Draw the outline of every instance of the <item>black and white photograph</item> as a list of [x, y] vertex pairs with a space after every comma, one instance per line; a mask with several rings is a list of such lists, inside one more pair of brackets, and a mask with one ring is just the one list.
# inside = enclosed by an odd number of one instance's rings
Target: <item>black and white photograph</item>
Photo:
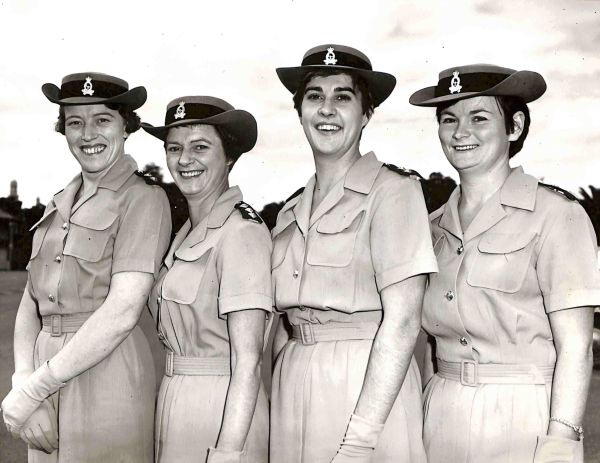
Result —
[[289, 0], [154, 3], [150, 2], [0, 0], [0, 33], [3, 66], [0, 76], [0, 371], [0, 462], [12, 463], [600, 463], [600, 116], [600, 0], [341, 1]]

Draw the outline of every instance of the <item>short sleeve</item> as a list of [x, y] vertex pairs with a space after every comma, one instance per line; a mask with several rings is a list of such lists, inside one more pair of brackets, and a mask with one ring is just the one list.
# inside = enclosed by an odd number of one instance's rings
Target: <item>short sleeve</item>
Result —
[[544, 301], [545, 309], [547, 313], [569, 308], [600, 305], [600, 273], [597, 267], [597, 257], [596, 237], [591, 222], [584, 209], [576, 202], [564, 203], [565, 207], [558, 210], [554, 209], [553, 218], [542, 232], [542, 243], [537, 262], [537, 274]]
[[217, 273], [219, 277], [219, 296], [218, 301], [219, 313], [221, 317], [231, 312], [249, 309], [260, 309], [270, 312], [272, 308], [271, 281], [271, 269], [270, 260], [272, 245], [270, 235], [265, 226], [248, 220], [243, 220], [235, 224], [224, 236], [219, 246], [217, 260]]
[[415, 180], [408, 178], [389, 179], [382, 187], [378, 195], [378, 202], [372, 219], [370, 237], [371, 252], [377, 286], [379, 291], [393, 284], [404, 280], [412, 276], [437, 272], [437, 264], [433, 251], [428, 216], [420, 184]]
[[160, 187], [144, 185], [134, 186], [125, 193], [128, 197], [120, 221], [119, 229], [114, 244], [113, 255], [112, 274], [127, 271], [136, 271], [157, 274], [169, 243], [171, 231], [171, 220], [169, 203], [164, 191]]

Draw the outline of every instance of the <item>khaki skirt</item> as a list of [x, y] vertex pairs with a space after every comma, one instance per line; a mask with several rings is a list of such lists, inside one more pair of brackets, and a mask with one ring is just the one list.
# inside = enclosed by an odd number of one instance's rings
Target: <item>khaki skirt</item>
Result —
[[[353, 412], [362, 387], [373, 340], [352, 340], [321, 342], [311, 345], [304, 345], [295, 340], [290, 340], [278, 356], [272, 381], [270, 463], [329, 463], [335, 455], [344, 436], [350, 416]], [[371, 463], [417, 463], [426, 462], [422, 438], [421, 384], [418, 369], [413, 358], [408, 371], [404, 383], [385, 425]]]

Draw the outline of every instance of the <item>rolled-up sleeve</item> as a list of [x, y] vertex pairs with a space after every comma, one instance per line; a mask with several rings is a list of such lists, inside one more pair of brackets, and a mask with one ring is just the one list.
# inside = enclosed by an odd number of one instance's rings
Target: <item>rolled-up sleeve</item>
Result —
[[169, 203], [165, 193], [159, 186], [149, 186], [144, 184], [130, 188], [127, 193], [128, 197], [125, 206], [114, 245], [112, 270], [112, 274], [127, 271], [136, 271], [157, 274], [169, 243], [171, 231], [171, 219]]
[[272, 246], [270, 235], [267, 229], [264, 225], [244, 220], [239, 226], [233, 227], [224, 237], [219, 247], [217, 261], [217, 273], [219, 277], [219, 296], [218, 300], [219, 316], [223, 316], [231, 312], [249, 309], [261, 309], [271, 313], [272, 307], [271, 282], [271, 266], [270, 261]]
[[596, 237], [590, 220], [585, 211], [578, 203], [564, 201], [560, 208], [553, 213], [553, 220], [545, 227], [547, 232], [542, 235], [542, 243], [537, 263], [537, 274], [544, 301], [545, 310], [548, 313], [569, 308], [600, 305], [600, 275], [597, 264], [597, 254]]
[[375, 210], [371, 224], [370, 237], [371, 252], [377, 286], [379, 291], [393, 284], [415, 275], [437, 272], [437, 263], [433, 252], [427, 211], [419, 181], [408, 178], [389, 179], [383, 186], [378, 196], [379, 200]]

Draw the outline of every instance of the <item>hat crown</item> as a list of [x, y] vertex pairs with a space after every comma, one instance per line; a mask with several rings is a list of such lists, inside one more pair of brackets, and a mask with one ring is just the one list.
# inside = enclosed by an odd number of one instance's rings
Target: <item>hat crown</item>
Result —
[[365, 70], [372, 70], [372, 64], [368, 57], [360, 51], [354, 48], [342, 45], [330, 44], [324, 44], [312, 48], [305, 53], [301, 65], [304, 66], [316, 65], [321, 66], [325, 65], [332, 66], [352, 67]]
[[183, 96], [172, 100], [168, 103], [165, 116], [165, 125], [188, 120], [199, 120], [214, 116], [229, 111], [236, 110], [233, 106], [224, 100], [215, 97], [207, 96]]
[[89, 78], [94, 82], [99, 82], [112, 84], [121, 87], [125, 89], [125, 91], [129, 90], [129, 86], [126, 81], [117, 77], [109, 75], [104, 73], [94, 72], [84, 72], [82, 73], [78, 73], [70, 74], [64, 77], [61, 82], [61, 86], [74, 82], [81, 81], [85, 82]]

